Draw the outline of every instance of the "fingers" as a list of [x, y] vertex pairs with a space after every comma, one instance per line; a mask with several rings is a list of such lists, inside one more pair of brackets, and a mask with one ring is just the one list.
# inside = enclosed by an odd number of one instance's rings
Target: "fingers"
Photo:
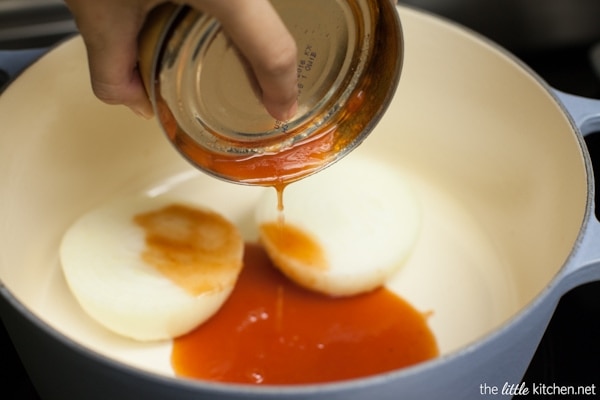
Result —
[[[148, 11], [163, 0], [65, 0], [74, 16], [87, 48], [92, 85], [95, 95], [108, 104], [125, 104], [138, 114], [147, 117], [152, 115], [152, 109], [137, 69], [137, 38]], [[263, 105], [273, 117], [285, 121], [295, 114], [297, 106], [296, 46], [293, 38], [268, 0], [177, 0], [207, 12], [219, 19], [227, 33], [251, 65], [261, 89]]]
[[241, 52], [247, 59], [252, 67], [262, 92], [262, 100], [265, 107], [272, 116], [283, 121], [290, 119], [295, 113], [297, 108], [297, 53], [295, 41], [268, 0], [197, 0], [187, 2], [193, 5], [203, 9], [220, 20], [225, 30]]
[[137, 69], [137, 41], [127, 42], [121, 40], [113, 42], [88, 44], [88, 55], [92, 80], [92, 87], [96, 96], [103, 101], [109, 104], [122, 104], [127, 106], [139, 115], [149, 119], [153, 114], [153, 110]]
[[145, 10], [140, 9], [137, 4], [134, 8], [131, 1], [107, 0], [100, 1], [94, 0], [66, 0], [67, 4], [75, 16], [78, 26], [86, 45], [89, 63], [92, 88], [96, 96], [101, 100], [109, 104], [123, 104], [129, 107], [137, 114], [147, 118], [151, 117], [153, 113], [151, 105], [136, 67], [137, 63], [137, 36], [145, 17]]

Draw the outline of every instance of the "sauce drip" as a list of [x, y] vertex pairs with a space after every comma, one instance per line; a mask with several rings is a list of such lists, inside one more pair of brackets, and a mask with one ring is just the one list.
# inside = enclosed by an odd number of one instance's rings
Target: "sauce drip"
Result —
[[245, 248], [244, 267], [232, 295], [217, 314], [208, 321], [190, 333], [174, 340], [172, 363], [177, 376], [224, 382], [254, 384], [299, 384], [338, 381], [371, 375], [404, 367], [436, 357], [438, 351], [434, 336], [427, 326], [426, 317], [384, 287], [363, 295], [341, 298], [333, 298], [305, 290], [290, 281], [274, 268], [262, 247], [248, 243]]

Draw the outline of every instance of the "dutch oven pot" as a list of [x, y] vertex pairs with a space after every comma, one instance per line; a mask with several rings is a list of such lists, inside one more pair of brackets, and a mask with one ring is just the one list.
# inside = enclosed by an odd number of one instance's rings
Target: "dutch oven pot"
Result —
[[[433, 312], [429, 322], [440, 347], [441, 357], [412, 367], [371, 377], [329, 384], [272, 387], [219, 384], [175, 378], [169, 370], [169, 344], [143, 345], [115, 337], [92, 323], [71, 297], [62, 276], [57, 255], [59, 240], [73, 219], [114, 195], [141, 192], [153, 195], [167, 192], [194, 193], [241, 226], [248, 241], [256, 236], [251, 227], [243, 227], [262, 188], [224, 183], [192, 169], [168, 144], [154, 121], [141, 121], [124, 108], [102, 105], [91, 93], [82, 40], [75, 38], [59, 45], [23, 72], [0, 97], [0, 239], [1, 316], [35, 385], [43, 399], [316, 399], [472, 399], [480, 396], [480, 385], [499, 386], [520, 381], [561, 295], [577, 285], [600, 279], [600, 226], [593, 213], [593, 170], [581, 135], [600, 129], [600, 104], [554, 91], [508, 53], [462, 28], [414, 10], [400, 8], [406, 43], [405, 63], [400, 85], [389, 110], [368, 139], [348, 157], [377, 157], [405, 173], [422, 201], [423, 230], [409, 260], [389, 286], [420, 310]], [[343, 168], [343, 160], [331, 168]]]

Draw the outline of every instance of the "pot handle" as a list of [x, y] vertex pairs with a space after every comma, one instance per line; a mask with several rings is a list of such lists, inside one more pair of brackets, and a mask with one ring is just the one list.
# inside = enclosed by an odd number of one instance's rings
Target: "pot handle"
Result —
[[9, 83], [13, 80], [24, 70], [49, 50], [48, 48], [36, 48], [32, 49], [10, 50], [0, 50], [0, 94], [6, 88]]
[[593, 133], [600, 132], [600, 100], [592, 99], [570, 94], [556, 90], [553, 90], [581, 132], [583, 136], [586, 136]]
[[[572, 271], [581, 270], [586, 277], [582, 277], [581, 281], [590, 282], [596, 280], [600, 280], [600, 223], [598, 220], [599, 208], [595, 215], [591, 216], [582, 237], [582, 240], [578, 254], [579, 261], [571, 263]], [[600, 134], [600, 100], [586, 98], [554, 90], [556, 95], [584, 137], [593, 134]], [[593, 199], [594, 193], [592, 193], [592, 200], [595, 201], [598, 208], [600, 199]], [[596, 186], [600, 180], [596, 179]]]

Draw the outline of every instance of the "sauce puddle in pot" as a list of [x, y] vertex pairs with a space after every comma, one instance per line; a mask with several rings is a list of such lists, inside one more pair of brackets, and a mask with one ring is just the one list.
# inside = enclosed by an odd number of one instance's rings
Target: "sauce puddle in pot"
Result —
[[175, 339], [172, 354], [172, 364], [177, 376], [232, 383], [261, 384], [299, 384], [328, 382], [367, 376], [409, 366], [435, 357], [439, 354], [436, 341], [427, 324], [427, 315], [419, 312], [395, 294], [384, 288], [357, 296], [333, 298], [303, 289], [284, 277], [272, 264], [262, 247], [257, 244], [247, 244], [245, 250], [244, 267], [232, 295], [215, 316], [190, 333]]

